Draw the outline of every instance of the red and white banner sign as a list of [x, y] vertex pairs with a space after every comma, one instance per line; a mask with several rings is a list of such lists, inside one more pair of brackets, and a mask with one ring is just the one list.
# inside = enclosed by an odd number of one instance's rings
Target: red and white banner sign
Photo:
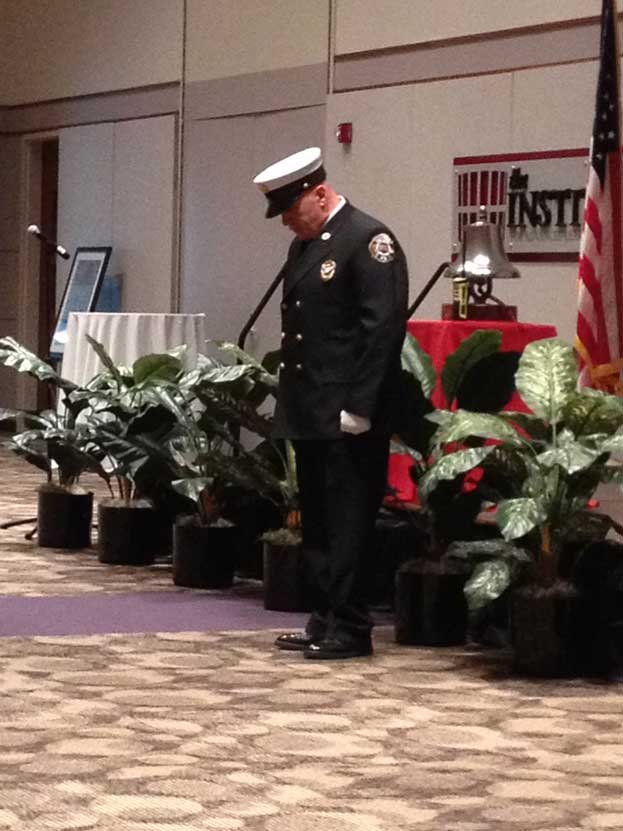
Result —
[[454, 159], [455, 185], [454, 189], [453, 236], [455, 251], [459, 251], [465, 225], [477, 220], [482, 213], [488, 221], [505, 226], [505, 248], [510, 259], [521, 261], [539, 261], [574, 260], [578, 259], [584, 205], [588, 158], [588, 148], [543, 152], [532, 152], [473, 157], [459, 157]]

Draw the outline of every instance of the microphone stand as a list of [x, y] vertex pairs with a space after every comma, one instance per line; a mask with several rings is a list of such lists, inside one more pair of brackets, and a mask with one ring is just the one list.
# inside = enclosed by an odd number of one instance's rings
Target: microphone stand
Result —
[[284, 278], [285, 272], [285, 267], [283, 267], [274, 279], [259, 302], [240, 332], [237, 344], [243, 350], [246, 338], [254, 324]]
[[[286, 266], [284, 265], [277, 275], [273, 280], [243, 327], [238, 337], [237, 344], [240, 349], [244, 349], [247, 336], [251, 330], [254, 324], [282, 281], [285, 275]], [[232, 432], [237, 441], [240, 437], [240, 429], [237, 425], [232, 427]], [[238, 453], [237, 449], [234, 449], [234, 456]]]
[[[61, 245], [45, 236], [41, 231], [38, 225], [28, 225], [27, 231], [38, 239], [48, 254], [53, 254], [65, 259], [69, 259], [70, 255], [68, 251]], [[0, 523], [0, 530], [6, 530], [21, 525], [29, 524], [36, 521], [36, 518], [22, 519]], [[33, 529], [25, 535], [25, 539], [31, 540], [38, 530], [36, 524]]]

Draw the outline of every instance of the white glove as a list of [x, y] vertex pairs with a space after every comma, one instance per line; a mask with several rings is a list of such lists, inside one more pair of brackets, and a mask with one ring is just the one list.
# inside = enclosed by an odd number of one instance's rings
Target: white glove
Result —
[[340, 428], [342, 432], [344, 432], [356, 435], [368, 431], [371, 427], [371, 423], [368, 418], [352, 414], [343, 410], [340, 413]]

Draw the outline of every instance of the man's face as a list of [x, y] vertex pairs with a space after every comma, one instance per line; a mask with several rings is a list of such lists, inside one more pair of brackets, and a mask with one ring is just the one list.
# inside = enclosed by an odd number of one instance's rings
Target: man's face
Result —
[[319, 185], [303, 194], [289, 209], [282, 214], [282, 223], [301, 239], [306, 240], [315, 238], [319, 233], [327, 217], [325, 193], [323, 186]]

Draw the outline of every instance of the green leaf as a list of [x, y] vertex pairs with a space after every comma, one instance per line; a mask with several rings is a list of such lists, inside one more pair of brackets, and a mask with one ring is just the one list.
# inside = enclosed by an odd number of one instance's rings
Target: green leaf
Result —
[[541, 418], [532, 414], [514, 411], [506, 411], [499, 414], [501, 418], [510, 423], [515, 425], [526, 433], [530, 438], [545, 442], [549, 437], [550, 431], [549, 427], [545, 424]]
[[428, 455], [431, 440], [435, 432], [435, 427], [426, 417], [434, 411], [433, 403], [424, 394], [421, 383], [412, 375], [405, 370], [401, 370], [400, 403], [394, 425], [394, 431], [404, 443], [413, 448], [423, 455]]
[[103, 365], [108, 371], [119, 385], [123, 385], [123, 378], [119, 370], [102, 344], [89, 335], [85, 333], [85, 336], [88, 342], [96, 353]]
[[212, 485], [212, 478], [200, 477], [193, 477], [184, 479], [174, 480], [171, 484], [174, 490], [178, 493], [194, 502], [199, 509], [201, 503], [201, 497], [203, 492]]
[[202, 382], [213, 384], [229, 384], [251, 373], [257, 369], [251, 365], [239, 364], [232, 365], [223, 365], [211, 368], [202, 374], [201, 379]]
[[190, 435], [195, 435], [197, 431], [197, 427], [194, 420], [188, 412], [186, 402], [177, 397], [174, 391], [162, 386], [147, 387], [144, 391], [145, 400], [157, 405], [161, 406], [170, 411], [184, 427]]
[[[207, 343], [215, 343], [221, 350], [234, 356], [238, 362], [251, 367], [256, 370], [258, 379], [271, 388], [276, 388], [278, 384], [278, 376], [267, 370], [267, 368], [253, 356], [235, 344], [229, 342], [219, 341], [214, 341], [209, 339]], [[268, 357], [268, 364], [272, 360]]]
[[468, 560], [478, 561], [488, 559], [507, 560], [522, 563], [530, 562], [532, 558], [527, 550], [501, 538], [482, 540], [460, 540], [452, 542], [447, 548], [445, 556]]
[[498, 351], [501, 344], [502, 334], [497, 330], [477, 330], [464, 340], [454, 352], [446, 358], [441, 374], [442, 387], [448, 407], [451, 407], [467, 372], [482, 359]]
[[402, 349], [401, 358], [402, 368], [415, 378], [420, 384], [423, 392], [426, 398], [430, 398], [435, 388], [437, 379], [437, 374], [430, 356], [420, 345], [418, 341], [411, 333], [407, 332]]
[[513, 570], [511, 564], [504, 560], [490, 560], [476, 565], [472, 574], [463, 587], [469, 610], [473, 611], [482, 608], [492, 601], [501, 596], [511, 583]]
[[613, 455], [618, 458], [623, 455], [623, 433], [618, 433], [605, 439], [601, 445], [602, 450]]
[[576, 437], [599, 433], [610, 434], [614, 433], [623, 426], [623, 399], [617, 396], [611, 395], [601, 391], [586, 389], [572, 394], [562, 411], [562, 420], [567, 428], [571, 430]]
[[278, 376], [279, 364], [281, 360], [281, 349], [271, 351], [267, 352], [261, 362], [262, 366], [267, 373], [274, 378], [275, 383], [278, 383]]
[[138, 358], [134, 363], [132, 369], [135, 384], [140, 385], [157, 384], [164, 381], [174, 381], [178, 376], [182, 370], [182, 365], [180, 359], [168, 354], [150, 354]]
[[227, 341], [222, 341], [211, 339], [207, 339], [207, 343], [215, 344], [221, 351], [228, 353], [234, 356], [238, 362], [252, 366], [256, 369], [264, 372], [265, 370], [261, 363], [254, 356], [235, 344]]
[[48, 456], [47, 447], [41, 430], [28, 430], [16, 435], [3, 445], [9, 449], [17, 455], [23, 458], [30, 464], [45, 472], [49, 476], [51, 472], [51, 463]]
[[576, 391], [577, 375], [576, 361], [572, 347], [566, 344], [558, 338], [550, 338], [532, 342], [526, 346], [520, 359], [516, 377], [517, 388], [525, 404], [538, 416], [549, 424], [555, 424], [562, 420], [564, 409]]
[[516, 446], [525, 444], [516, 430], [501, 417], [493, 414], [485, 414], [466, 411], [456, 411], [449, 420], [439, 428], [434, 437], [434, 442], [436, 446], [457, 442], [461, 442], [470, 437], [475, 437], [500, 441]]
[[418, 486], [420, 493], [423, 498], [432, 493], [441, 481], [451, 480], [477, 466], [494, 450], [494, 446], [483, 447], [457, 451], [444, 456], [435, 463], [418, 482]]
[[43, 426], [47, 426], [48, 422], [45, 418], [33, 413], [25, 411], [4, 408], [0, 408], [0, 424], [6, 421], [21, 421], [24, 425], [29, 424]]
[[498, 506], [496, 517], [497, 524], [506, 540], [521, 538], [530, 531], [546, 521], [547, 515], [545, 511], [535, 498], [528, 497], [502, 501]]
[[495, 352], [481, 359], [465, 372], [456, 394], [456, 404], [458, 409], [490, 413], [496, 413], [503, 409], [510, 401], [515, 391], [515, 374], [517, 369], [520, 353], [516, 351]]
[[65, 389], [75, 389], [76, 385], [62, 378], [51, 365], [42, 360], [32, 352], [24, 347], [10, 336], [0, 338], [0, 364], [14, 368], [16, 371], [26, 373], [40, 381], [46, 381]]
[[586, 469], [592, 465], [603, 453], [603, 449], [591, 449], [578, 442], [573, 440], [565, 442], [562, 446], [540, 453], [536, 458], [538, 463], [546, 467], [560, 466], [569, 474], [573, 474]]

